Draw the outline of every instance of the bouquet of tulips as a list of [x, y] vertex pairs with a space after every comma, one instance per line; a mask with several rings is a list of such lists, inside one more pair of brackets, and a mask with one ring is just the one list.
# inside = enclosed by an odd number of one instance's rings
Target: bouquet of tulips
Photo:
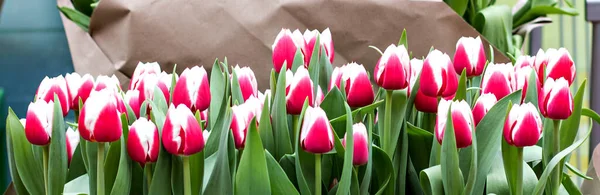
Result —
[[[453, 58], [433, 47], [428, 56], [412, 58], [404, 30], [398, 45], [392, 44], [382, 52], [373, 72], [373, 80], [363, 65], [352, 63], [333, 68], [334, 48], [329, 30], [300, 32], [283, 29], [274, 41], [270, 89], [260, 92], [251, 67], [230, 67], [226, 60], [215, 60], [209, 76], [203, 66], [186, 69], [180, 74], [162, 72], [157, 63], [139, 63], [126, 92], [115, 77], [72, 74], [43, 79], [24, 119], [20, 119], [10, 110], [7, 120], [8, 150], [13, 187], [20, 194], [296, 194], [549, 194], [579, 192], [565, 168], [582, 177], [588, 177], [566, 162], [572, 152], [587, 139], [575, 140], [582, 115], [600, 121], [596, 112], [582, 107], [585, 80], [573, 95], [570, 89], [575, 77], [575, 65], [566, 49], [540, 51], [535, 57], [521, 56], [513, 63], [499, 64], [487, 58], [481, 39], [465, 37], [458, 40]], [[64, 121], [70, 109], [74, 111], [75, 121]]]

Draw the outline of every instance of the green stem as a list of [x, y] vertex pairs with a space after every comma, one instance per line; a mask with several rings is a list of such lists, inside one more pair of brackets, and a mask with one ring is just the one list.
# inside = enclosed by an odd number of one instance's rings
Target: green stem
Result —
[[384, 151], [389, 155], [393, 155], [390, 147], [390, 139], [392, 138], [388, 137], [391, 135], [391, 118], [392, 102], [392, 98], [393, 90], [386, 90], [385, 109], [384, 126], [384, 130], [383, 135], [381, 139], [383, 140], [382, 143]]
[[[553, 152], [552, 156], [553, 156], [557, 155], [560, 151], [560, 138], [559, 133], [561, 120], [553, 120], [554, 127], [553, 130], [553, 136], [552, 134], [553, 140]], [[552, 194], [558, 194], [560, 186], [561, 173], [561, 169], [562, 165], [559, 165], [554, 169], [552, 173], [551, 184], [552, 190]]]
[[149, 191], [151, 185], [152, 179], [152, 173], [153, 175], [151, 168], [152, 167], [148, 164], [146, 164], [147, 167], [145, 169], [147, 180], [147, 186]]
[[45, 193], [48, 194], [49, 194], [48, 189], [49, 191], [48, 186], [49, 179], [48, 176], [48, 169], [49, 149], [49, 145], [45, 145], [47, 146], [43, 146], [43, 167], [44, 181]]
[[515, 191], [511, 194], [516, 195], [522, 195], [523, 193], [523, 184], [522, 186], [523, 180], [523, 162], [522, 164], [523, 158], [523, 148], [519, 147], [517, 149], [517, 162], [519, 162], [516, 166], [517, 170], [516, 181], [516, 185], [514, 189]]
[[321, 189], [321, 154], [315, 154], [315, 195], [321, 195], [322, 190]]
[[189, 157], [187, 156], [183, 156], [182, 158], [183, 162], [184, 180], [184, 195], [191, 195], [191, 181], [190, 172]]
[[100, 142], [96, 145], [98, 145], [97, 154], [97, 195], [103, 195], [105, 194], [105, 190], [104, 171], [104, 151], [105, 143]]
[[[292, 127], [294, 131], [294, 135], [293, 135], [295, 139], [295, 141], [299, 140], [300, 138], [299, 139], [300, 134], [297, 132], [300, 131], [300, 127], [297, 127], [299, 122], [299, 115], [292, 115], [292, 121], [293, 127]], [[293, 143], [295, 143], [294, 141]], [[296, 145], [295, 147], [297, 147]]]

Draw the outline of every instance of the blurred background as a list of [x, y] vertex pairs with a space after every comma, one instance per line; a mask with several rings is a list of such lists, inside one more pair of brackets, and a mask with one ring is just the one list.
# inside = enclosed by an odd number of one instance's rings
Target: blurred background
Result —
[[[51, 77], [73, 71], [72, 61], [63, 27], [55, 1], [49, 0], [4, 0], [0, 0], [1, 9], [0, 14], [0, 70], [0, 152], [0, 193], [10, 180], [5, 154], [5, 121], [8, 105], [13, 109], [18, 116], [25, 116], [28, 104], [32, 100], [40, 81], [47, 75]], [[541, 42], [541, 49], [565, 47], [569, 50], [577, 66], [577, 77], [575, 86], [579, 86], [584, 78], [589, 78], [591, 59], [591, 24], [585, 20], [585, 1], [572, 1], [573, 6], [580, 12], [576, 17], [551, 15], [553, 23], [545, 26], [533, 35], [538, 37]], [[585, 144], [577, 150], [571, 159], [571, 164], [586, 172], [589, 159], [589, 144]], [[518, 0], [498, 0], [498, 4], [514, 5]], [[536, 55], [538, 44], [533, 44], [535, 51], [524, 50], [525, 54]], [[584, 107], [589, 107], [589, 93], [586, 93]], [[580, 128], [586, 130], [588, 126], [587, 122], [581, 124]], [[583, 181], [578, 177], [574, 177], [575, 181], [579, 184]], [[529, 40], [526, 40], [525, 48], [529, 48]]]

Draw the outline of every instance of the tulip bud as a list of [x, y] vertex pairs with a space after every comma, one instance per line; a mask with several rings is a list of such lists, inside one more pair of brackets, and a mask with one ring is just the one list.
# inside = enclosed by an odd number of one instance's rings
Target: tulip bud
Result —
[[26, 119], [26, 125], [24, 125], [27, 140], [31, 143], [35, 145], [46, 145], [50, 143], [51, 133], [52, 135], [53, 119], [54, 103], [51, 99], [48, 103], [42, 100], [39, 100], [29, 104]]
[[246, 67], [240, 68], [237, 64], [234, 69], [235, 73], [236, 73], [240, 89], [241, 89], [242, 95], [245, 102], [250, 96], [256, 96], [258, 92], [258, 85], [255, 76], [254, 72], [248, 67]]
[[[516, 86], [515, 90], [522, 89], [522, 93], [521, 102], [523, 102], [524, 101], [528, 90], [528, 86], [530, 85], [529, 80], [534, 69], [533, 65], [531, 65], [534, 59], [528, 56], [522, 56], [518, 58], [515, 68], [514, 66], [515, 75], [516, 83], [515, 81]], [[533, 83], [537, 89], [539, 92], [541, 87], [539, 82]]]
[[451, 107], [452, 121], [456, 140], [457, 148], [464, 148], [470, 146], [472, 143], [472, 131], [474, 130], [473, 123], [473, 117], [469, 106], [467, 102], [463, 100], [459, 101], [455, 101], [441, 100], [439, 104], [436, 123], [435, 132], [436, 137], [439, 143], [442, 144], [442, 142], [446, 126], [446, 122], [448, 117], [448, 111]]
[[173, 155], [178, 155], [189, 156], [202, 151], [205, 145], [202, 129], [191, 110], [184, 105], [181, 104], [177, 106], [171, 105], [168, 110], [163, 129], [162, 136], [162, 142], [166, 150]]
[[79, 102], [80, 98], [84, 104], [87, 99], [94, 86], [94, 81], [92, 76], [88, 74], [81, 76], [77, 73], [73, 73], [65, 75], [65, 77], [69, 91], [69, 97], [71, 104], [71, 109], [79, 111]]
[[190, 108], [192, 112], [198, 111], [202, 111], [208, 108], [211, 100], [210, 88], [207, 74], [204, 68], [196, 66], [190, 69], [186, 68], [181, 75], [174, 88], [173, 95], [173, 101], [174, 105], [178, 106], [179, 104], [183, 104], [189, 108]]
[[65, 135], [66, 141], [66, 146], [68, 158], [69, 165], [70, 163], [74, 154], [76, 148], [80, 141], [80, 138], [79, 133], [78, 133], [71, 128], [69, 127], [66, 132], [66, 137]]
[[104, 90], [92, 92], [86, 103], [82, 109], [79, 118], [78, 128], [82, 138], [91, 142], [113, 142], [119, 140], [122, 134], [121, 113], [125, 113], [123, 101], [119, 95], [114, 90], [108, 89], [104, 89]]
[[479, 36], [475, 38], [469, 37], [461, 37], [458, 41], [456, 45], [456, 50], [453, 62], [455, 70], [457, 74], [461, 74], [464, 69], [466, 69], [466, 75], [469, 77], [477, 76], [481, 75], [485, 67], [486, 59], [484, 48], [481, 40]]
[[288, 91], [286, 89], [286, 106], [288, 114], [297, 115], [301, 113], [305, 101], [308, 97], [310, 107], [314, 105], [313, 98], [313, 81], [311, 81], [308, 71], [303, 67], [299, 67], [291, 80]]
[[233, 114], [231, 124], [231, 129], [233, 134], [235, 145], [237, 149], [243, 149], [245, 145], [245, 142], [248, 128], [253, 117], [255, 113], [251, 105], [245, 103], [243, 104], [234, 106], [231, 108]]
[[134, 71], [133, 75], [132, 75], [130, 84], [129, 89], [134, 89], [140, 80], [140, 76], [144, 75], [145, 74], [159, 74], [161, 71], [160, 65], [156, 62], [146, 63], [139, 62]]
[[551, 79], [553, 78], [548, 78], [545, 83], [541, 94], [540, 95], [541, 99], [539, 103], [541, 113], [544, 116], [551, 119], [566, 119], [570, 117], [572, 113], [573, 107], [573, 98], [570, 90], [568, 81], [562, 77], [557, 80]]
[[477, 100], [475, 105], [472, 111], [473, 115], [474, 121], [475, 126], [479, 125], [478, 124], [483, 118], [488, 111], [494, 106], [497, 101], [496, 97], [492, 94], [488, 93], [489, 94], [484, 94], [480, 96]]
[[341, 81], [344, 81], [345, 87], [346, 98], [349, 106], [356, 108], [357, 107], [362, 107], [368, 105], [372, 103], [374, 99], [373, 91], [369, 77], [364, 66], [354, 63], [350, 63], [341, 67], [336, 67], [333, 72], [333, 75], [331, 80], [330, 89], [334, 86], [341, 87]]
[[96, 77], [96, 82], [94, 87], [94, 91], [100, 91], [106, 88], [107, 88], [116, 92], [118, 92], [122, 91], [120, 86], [120, 82], [119, 81], [115, 75], [113, 75], [110, 77], [103, 75]]
[[437, 50], [433, 50], [433, 51], [429, 53], [427, 57], [424, 61], [420, 79], [420, 90], [422, 90], [423, 94], [430, 97], [449, 96], [455, 93], [457, 89], [458, 85], [458, 77], [454, 70], [452, 63], [448, 55]]
[[[365, 125], [362, 123], [358, 123], [353, 125], [353, 141], [354, 139], [353, 145], [354, 143], [353, 152], [353, 165], [357, 166], [366, 164], [368, 162], [369, 156], [369, 144], [367, 132]], [[346, 135], [342, 141], [343, 146], [346, 147]]]
[[71, 103], [70, 98], [66, 81], [62, 75], [52, 78], [45, 77], [40, 84], [36, 94], [37, 100], [42, 100], [47, 102], [54, 101], [54, 95], [57, 95], [61, 105], [63, 116], [67, 116]]
[[546, 73], [546, 77], [556, 80], [562, 77], [564, 77], [568, 82], [570, 86], [573, 82], [576, 74], [576, 68], [572, 59], [568, 51], [564, 47], [559, 49], [552, 52], [548, 51], [548, 57]]
[[538, 140], [540, 139], [543, 127], [541, 118], [538, 113], [536, 108], [531, 102], [519, 105], [514, 103], [505, 122], [503, 134], [505, 139], [508, 144], [518, 147], [532, 146], [537, 144]]
[[295, 54], [298, 49], [302, 49], [306, 44], [300, 32], [296, 30], [293, 35], [289, 29], [282, 29], [277, 36], [273, 45], [272, 46], [273, 54], [272, 58], [275, 71], [278, 72], [281, 70], [281, 65], [282, 67], [285, 62], [287, 70], [292, 68], [292, 64], [294, 60]]
[[[303, 49], [305, 65], [308, 66], [310, 63], [314, 46], [316, 42], [317, 35], [319, 35], [320, 41], [320, 47], [324, 47], [325, 49], [325, 53], [329, 59], [330, 63], [333, 63], [334, 57], [334, 51], [332, 37], [329, 28], [327, 28], [321, 33], [320, 33], [316, 30], [309, 31], [308, 29], [303, 33], [304, 40], [306, 44], [304, 48]], [[319, 52], [320, 50], [322, 48], [319, 48]], [[321, 55], [323, 55], [322, 52]]]
[[129, 155], [131, 159], [143, 165], [147, 163], [156, 162], [158, 158], [159, 149], [159, 137], [158, 130], [155, 124], [143, 117], [136, 120], [129, 128], [129, 132], [127, 140], [127, 150]]
[[331, 124], [330, 124], [325, 112], [322, 108], [318, 107], [307, 107], [302, 124], [300, 141], [302, 149], [307, 152], [320, 154], [330, 152], [333, 148], [334, 140]]
[[482, 90], [482, 94], [491, 93], [495, 95], [497, 100], [499, 100], [513, 92], [516, 86], [515, 79], [514, 67], [509, 63], [504, 64], [489, 64], [483, 77], [481, 86]]
[[438, 103], [437, 97], [430, 97], [423, 94], [422, 90], [419, 89], [416, 94], [414, 102], [415, 108], [419, 111], [427, 113], [437, 113]]
[[[208, 110], [209, 109], [205, 110], [201, 112], [200, 113], [200, 117], [201, 121], [204, 121], [204, 125], [201, 127], [205, 129], [208, 127]], [[206, 136], [205, 137], [206, 139]]]
[[375, 67], [375, 80], [378, 85], [383, 88], [387, 90], [392, 90], [403, 89], [407, 87], [409, 83], [408, 76], [410, 73], [410, 60], [409, 55], [404, 45], [396, 46], [392, 44], [385, 51], [382, 57], [378, 61]]
[[140, 109], [142, 102], [141, 100], [140, 102], [139, 92], [138, 90], [132, 89], [127, 91], [124, 98], [125, 102], [129, 105], [136, 116], [136, 118], [139, 118], [140, 116]]

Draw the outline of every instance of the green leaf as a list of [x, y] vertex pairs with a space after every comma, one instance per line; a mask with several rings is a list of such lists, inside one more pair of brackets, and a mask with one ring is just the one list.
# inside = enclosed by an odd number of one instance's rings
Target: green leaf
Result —
[[292, 183], [287, 177], [285, 172], [273, 157], [268, 151], [264, 151], [265, 155], [268, 172], [269, 182], [270, 180], [270, 186], [272, 194], [278, 194], [295, 195], [299, 194], [298, 192]]
[[[315, 44], [311, 58], [311, 60], [309, 63], [308, 70], [310, 78], [313, 83], [313, 93], [315, 97], [316, 97], [317, 92], [319, 89], [319, 84], [320, 78], [319, 80], [321, 65], [319, 62], [319, 58], [320, 54], [319, 50], [320, 42], [320, 35], [317, 35], [316, 41]], [[325, 51], [325, 48], [323, 46], [322, 51]], [[315, 99], [312, 101], [316, 101], [316, 98]]]
[[237, 194], [271, 194], [270, 180], [263, 146], [258, 132], [257, 132], [255, 119], [253, 119], [247, 132], [246, 143], [244, 150], [239, 163], [238, 172], [236, 173], [235, 192]]
[[[158, 109], [159, 111], [163, 113], [167, 113], [168, 109], [168, 107], [166, 99], [165, 99], [164, 95], [158, 86], [155, 86], [155, 88], [153, 92], [153, 98], [152, 102], [153, 104], [152, 106], [153, 110]], [[141, 113], [140, 114], [141, 116]]]
[[441, 162], [442, 176], [444, 191], [450, 194], [462, 194], [463, 187], [463, 177], [459, 167], [459, 160], [454, 129], [453, 127], [452, 112], [451, 113], [452, 108], [450, 107], [448, 111], [447, 120], [441, 147]]
[[403, 29], [400, 40], [399, 39], [398, 46], [403, 45], [408, 49], [408, 45], [407, 36], [406, 29]]
[[345, 195], [350, 193], [351, 187], [353, 167], [352, 166], [354, 146], [353, 144], [354, 140], [353, 135], [353, 124], [350, 107], [345, 103], [346, 117], [347, 115], [346, 126], [346, 149], [343, 166], [342, 173], [336, 195]]
[[406, 105], [407, 97], [406, 90], [394, 90], [392, 96], [392, 110], [391, 112], [393, 120], [392, 121], [391, 135], [381, 135], [383, 129], [383, 124], [385, 124], [385, 118], [383, 113], [385, 113], [385, 105], [381, 104], [378, 109], [378, 112], [382, 114], [379, 115], [378, 123], [379, 127], [378, 128], [380, 131], [380, 136], [382, 139], [386, 138], [390, 139], [390, 144], [389, 148], [384, 148], [387, 154], [393, 154], [397, 146], [400, 135], [400, 130], [402, 126], [403, 119], [405, 118], [406, 109], [407, 103]]
[[536, 145], [532, 146], [524, 147], [523, 154], [523, 160], [528, 163], [531, 162], [536, 161], [540, 161], [542, 158], [542, 148], [539, 146]]
[[455, 95], [454, 100], [467, 100], [467, 96], [466, 89], [467, 85], [466, 81], [466, 69], [463, 69], [459, 79], [458, 84], [457, 90]]
[[[573, 100], [573, 110], [571, 116], [567, 119], [562, 122], [560, 130], [560, 146], [561, 144], [560, 151], [566, 148], [574, 142], [578, 132], [581, 119], [583, 103], [583, 99], [585, 91], [586, 83], [585, 79], [580, 86]], [[571, 155], [569, 154], [566, 158], [568, 162], [568, 160]]]
[[[211, 116], [215, 117], [215, 123], [210, 125], [211, 131], [211, 136], [209, 136], [206, 142], [204, 150], [205, 156], [210, 156], [215, 153], [218, 149], [220, 142], [221, 134], [229, 132], [230, 122], [226, 122], [226, 112], [229, 106], [228, 102], [230, 102], [227, 94], [223, 94], [223, 96], [219, 96], [222, 98], [219, 110], [220, 111], [216, 112], [220, 114], [218, 116], [214, 116], [214, 114], [209, 114], [209, 118]], [[224, 83], [225, 91], [222, 93], [227, 93], [229, 89], [228, 79], [225, 79], [225, 85]], [[212, 102], [211, 105], [212, 107]]]
[[372, 133], [373, 135], [374, 115], [376, 115], [372, 113], [367, 115], [367, 121], [365, 122], [367, 125], [368, 136], [369, 158], [366, 165], [365, 164], [365, 169], [361, 184], [360, 185], [360, 194], [367, 194], [370, 192], [368, 192], [371, 182], [371, 180], [373, 172], [373, 148], [372, 137], [373, 139]]
[[[398, 191], [394, 193], [405, 194], [406, 186], [406, 175], [408, 162], [408, 138], [406, 130], [407, 130], [406, 123], [406, 119], [403, 119], [402, 122], [403, 127], [401, 128], [400, 133], [401, 137], [400, 138], [402, 141], [398, 144], [394, 154], [393, 160], [393, 164], [398, 166], [393, 167], [397, 170], [397, 175], [395, 179], [397, 187], [396, 187]], [[390, 190], [393, 188], [388, 188]], [[391, 193], [392, 191], [387, 191]]]
[[231, 90], [232, 103], [235, 105], [238, 105], [244, 103], [244, 100], [239, 83], [236, 71], [232, 71]]
[[569, 195], [582, 195], [582, 193], [579, 189], [578, 185], [573, 182], [571, 178], [567, 175], [566, 174], [562, 174], [562, 184]]
[[75, 10], [71, 8], [63, 6], [64, 7], [58, 7], [58, 8], [65, 16], [66, 17], [72, 21], [77, 25], [87, 32], [89, 31], [90, 17], [84, 14], [77, 10]]
[[469, 1], [461, 0], [444, 0], [445, 3], [455, 11], [458, 15], [462, 17], [465, 13], [466, 12]]
[[95, 3], [94, 2], [94, 0], [73, 0], [72, 2], [75, 9], [83, 14], [84, 14], [91, 17], [92, 13], [94, 9], [92, 9], [91, 4]]
[[[491, 194], [489, 193], [498, 194], [510, 194], [510, 190], [507, 181], [504, 167], [502, 163], [494, 163], [489, 173], [486, 178], [486, 193]], [[537, 182], [537, 177], [535, 173], [527, 163], [523, 162], [523, 194], [531, 194], [533, 191]], [[501, 155], [497, 155], [496, 161], [502, 161]]]
[[[477, 174], [478, 166], [478, 157], [477, 153], [478, 147], [477, 141], [471, 143], [473, 144], [469, 147], [472, 149], [468, 151], [471, 153], [469, 172], [468, 178], [465, 189], [465, 194], [473, 194], [474, 187], [475, 183], [477, 180], [478, 172]], [[471, 134], [472, 138], [476, 138], [476, 131], [472, 131]]]
[[[301, 49], [302, 48], [298, 48], [295, 54], [292, 65], [292, 69], [291, 69], [294, 74], [298, 68], [298, 67], [303, 66], [304, 66], [304, 62], [303, 55]], [[287, 67], [287, 64], [286, 65], [285, 67]], [[287, 61], [285, 62], [288, 63]]]
[[502, 153], [504, 168], [509, 187], [511, 192], [511, 194], [515, 194], [517, 190], [517, 186], [518, 180], [522, 180], [522, 179], [518, 173], [518, 171], [521, 171], [523, 162], [519, 162], [522, 160], [517, 158], [518, 152], [523, 148], [519, 148], [509, 145], [506, 141], [502, 141]]
[[[531, 102], [536, 108], [540, 107], [538, 105], [538, 90], [537, 86], [533, 85], [530, 86], [532, 87], [528, 87], [526, 93], [523, 103]], [[533, 83], [531, 84], [537, 83], [537, 75], [535, 71], [531, 71], [528, 83]]]
[[273, 95], [274, 97], [272, 109], [271, 114], [273, 125], [273, 136], [275, 140], [274, 158], [279, 159], [286, 154], [291, 154], [292, 152], [291, 140], [290, 138], [287, 121], [286, 102], [285, 92], [286, 84], [286, 70], [284, 66], [282, 66], [278, 77], [276, 90]]
[[[116, 178], [113, 180], [109, 180], [105, 183], [112, 186], [111, 194], [115, 195], [124, 194], [128, 194], [130, 193], [132, 177], [132, 161], [129, 157], [127, 150], [127, 143], [129, 131], [129, 126], [126, 115], [122, 113], [121, 118], [123, 133], [123, 135], [118, 142], [113, 143], [120, 143], [120, 157], [118, 165], [119, 166], [114, 168], [119, 170], [116, 173]], [[113, 185], [109, 184], [114, 181]], [[106, 171], [109, 168], [105, 168]]]
[[[171, 156], [166, 150], [161, 143], [158, 159], [155, 166], [151, 183], [149, 189], [149, 195], [155, 195], [170, 194], [172, 190], [171, 181], [171, 169], [172, 163]], [[154, 109], [151, 111], [153, 123], [154, 122], [158, 128], [159, 134], [159, 140], [162, 140], [162, 129], [164, 125], [166, 115], [158, 109]], [[153, 108], [157, 105], [152, 105]], [[162, 96], [161, 94], [157, 96]]]
[[393, 187], [393, 176], [394, 170], [391, 159], [382, 149], [374, 145], [372, 147], [373, 154], [372, 152], [373, 168], [374, 181], [372, 184], [372, 194], [383, 194], [387, 187]]
[[[384, 103], [384, 100], [379, 100], [369, 105], [362, 107], [359, 108], [352, 111], [352, 117], [356, 117], [358, 114], [365, 115], [370, 113], [374, 113], [374, 112], [378, 107]], [[330, 123], [334, 124], [344, 122], [346, 118], [346, 115], [342, 115], [335, 118], [331, 119], [330, 118]], [[324, 103], [326, 98], [327, 100], [327, 94], [324, 99], [320, 106], [323, 107], [323, 101]], [[333, 88], [337, 90], [337, 86]], [[331, 93], [332, 89], [328, 94]], [[412, 98], [412, 93], [411, 96]], [[335, 98], [338, 99], [340, 98]], [[338, 112], [340, 111], [335, 111]]]
[[432, 142], [434, 138], [434, 135], [428, 131], [424, 130], [409, 123], [407, 124], [408, 130], [408, 137], [411, 142], [409, 146], [409, 154], [414, 166], [416, 171], [420, 172], [428, 167], [430, 157]]
[[[19, 154], [15, 153], [16, 149], [15, 148], [16, 144], [14, 142], [14, 138], [12, 134], [15, 130], [19, 132], [24, 133], [24, 127], [20, 122], [18, 118], [10, 107], [8, 111], [8, 116], [6, 120], [6, 132], [7, 154], [10, 171], [10, 175], [12, 179], [13, 185], [15, 189], [18, 194], [29, 194], [23, 182], [21, 174], [25, 173], [19, 173], [17, 168], [16, 159], [15, 161], [17, 155], [26, 155], [24, 154]], [[33, 155], [31, 152], [31, 146], [29, 146], [29, 151], [31, 155]], [[43, 191], [43, 183], [41, 187]], [[25, 138], [24, 135], [20, 138]], [[33, 156], [30, 158], [33, 159]]]
[[87, 174], [84, 174], [65, 184], [63, 193], [66, 195], [71, 194], [88, 194], [90, 193], [89, 188], [89, 178]]
[[59, 99], [56, 93], [54, 96], [54, 108], [52, 126], [52, 138], [49, 147], [50, 147], [48, 163], [48, 190], [47, 194], [62, 194], [66, 180], [68, 168], [68, 159], [66, 147], [66, 137], [65, 132], [66, 129], [63, 117], [62, 109]]
[[183, 161], [181, 156], [172, 156], [171, 161], [171, 181], [171, 186], [172, 194], [183, 194], [184, 192], [184, 178], [183, 174], [184, 170], [183, 167]]
[[[295, 139], [295, 143], [294, 145], [296, 157], [295, 160], [295, 170], [297, 181], [297, 185], [299, 186], [301, 194], [313, 194], [315, 187], [314, 185], [309, 185], [309, 183], [314, 183], [314, 164], [315, 160], [313, 154], [308, 153], [301, 149], [299, 141], [299, 139]], [[300, 137], [301, 125], [300, 121], [291, 128], [293, 128], [295, 133], [295, 137], [298, 138]], [[308, 99], [306, 99], [303, 105], [302, 113], [299, 116], [299, 120], [303, 120], [306, 109], [309, 106]]]
[[[220, 141], [218, 143], [218, 149], [215, 157], [214, 168], [206, 170], [210, 170], [210, 174], [208, 178], [207, 183], [204, 187], [203, 194], [232, 194], [233, 192], [231, 187], [232, 185], [232, 177], [230, 167], [230, 163], [228, 151], [229, 153], [229, 142], [229, 125], [225, 125], [221, 129], [216, 131], [221, 131], [220, 137]], [[224, 124], [230, 124], [232, 119], [231, 118], [232, 113], [230, 107], [225, 112]]]
[[270, 112], [270, 108], [269, 101], [270, 97], [265, 97], [259, 123], [259, 127], [258, 127], [261, 140], [262, 140], [262, 144], [267, 151], [274, 152], [275, 150], [275, 146], [271, 121]]
[[508, 53], [512, 47], [512, 28], [513, 30], [511, 8], [505, 5], [493, 5], [482, 10], [476, 15], [474, 24], [473, 25], [489, 42], [497, 48], [504, 53]]
[[550, 14], [567, 15], [574, 16], [578, 15], [578, 10], [574, 8], [570, 7], [559, 7], [555, 5], [534, 5], [530, 8], [532, 9], [527, 10], [523, 16], [519, 17], [516, 16], [512, 18], [514, 22], [513, 27], [517, 27], [521, 25], [531, 21], [538, 17], [543, 16], [549, 15]]
[[85, 142], [87, 161], [89, 162], [88, 166], [89, 186], [91, 195], [95, 195], [97, 192], [97, 181], [96, 183], [97, 177], [97, 153], [98, 143], [96, 142], [88, 142], [84, 140], [81, 140], [80, 144], [80, 146], [82, 142]]
[[228, 79], [226, 79], [220, 67], [220, 62], [216, 58], [211, 68], [210, 81], [211, 103], [209, 107], [209, 113], [212, 113], [208, 116], [209, 120], [209, 127], [212, 129], [217, 121], [218, 116], [220, 116], [223, 111], [223, 105], [227, 99], [228, 88], [226, 90]]
[[[80, 144], [76, 148], [73, 154], [71, 162], [68, 171], [67, 180], [66, 178], [67, 183], [87, 173], [86, 169], [84, 165], [84, 161], [82, 157], [81, 152], [82, 148]], [[83, 139], [82, 141], [79, 143], [83, 142]]]
[[[320, 106], [324, 110], [326, 114], [329, 119], [335, 119], [330, 121], [331, 124], [334, 130], [337, 135], [344, 135], [346, 126], [345, 121], [347, 115], [345, 115], [345, 98], [337, 87], [333, 87], [325, 96]], [[343, 120], [334, 120], [344, 116]]]
[[424, 191], [424, 194], [429, 195], [445, 195], [444, 190], [442, 178], [442, 170], [441, 165], [436, 165], [431, 167], [430, 167], [420, 172], [420, 178], [421, 185]]
[[[319, 78], [319, 85], [323, 91], [323, 93], [327, 92], [327, 90], [329, 87], [331, 77], [333, 70], [332, 65], [327, 55], [321, 55], [320, 58], [320, 63]], [[322, 54], [326, 54], [324, 51]], [[326, 49], [322, 49], [323, 51]]]
[[192, 194], [198, 194], [202, 191], [203, 181], [204, 171], [205, 173], [204, 166], [205, 161], [204, 156], [204, 152], [202, 151], [197, 153], [190, 156], [190, 173], [191, 171], [190, 178], [192, 186], [191, 189]]
[[[284, 171], [290, 181], [293, 184], [297, 186], [297, 179], [295, 167], [295, 154], [286, 154], [279, 160], [279, 164]], [[273, 182], [273, 180], [269, 180], [272, 182]], [[272, 185], [271, 185], [272, 187], [274, 186]]]
[[593, 178], [588, 176], [580, 170], [575, 167], [569, 163], [567, 163], [565, 164], [568, 169], [576, 175], [586, 180], [593, 180]]

